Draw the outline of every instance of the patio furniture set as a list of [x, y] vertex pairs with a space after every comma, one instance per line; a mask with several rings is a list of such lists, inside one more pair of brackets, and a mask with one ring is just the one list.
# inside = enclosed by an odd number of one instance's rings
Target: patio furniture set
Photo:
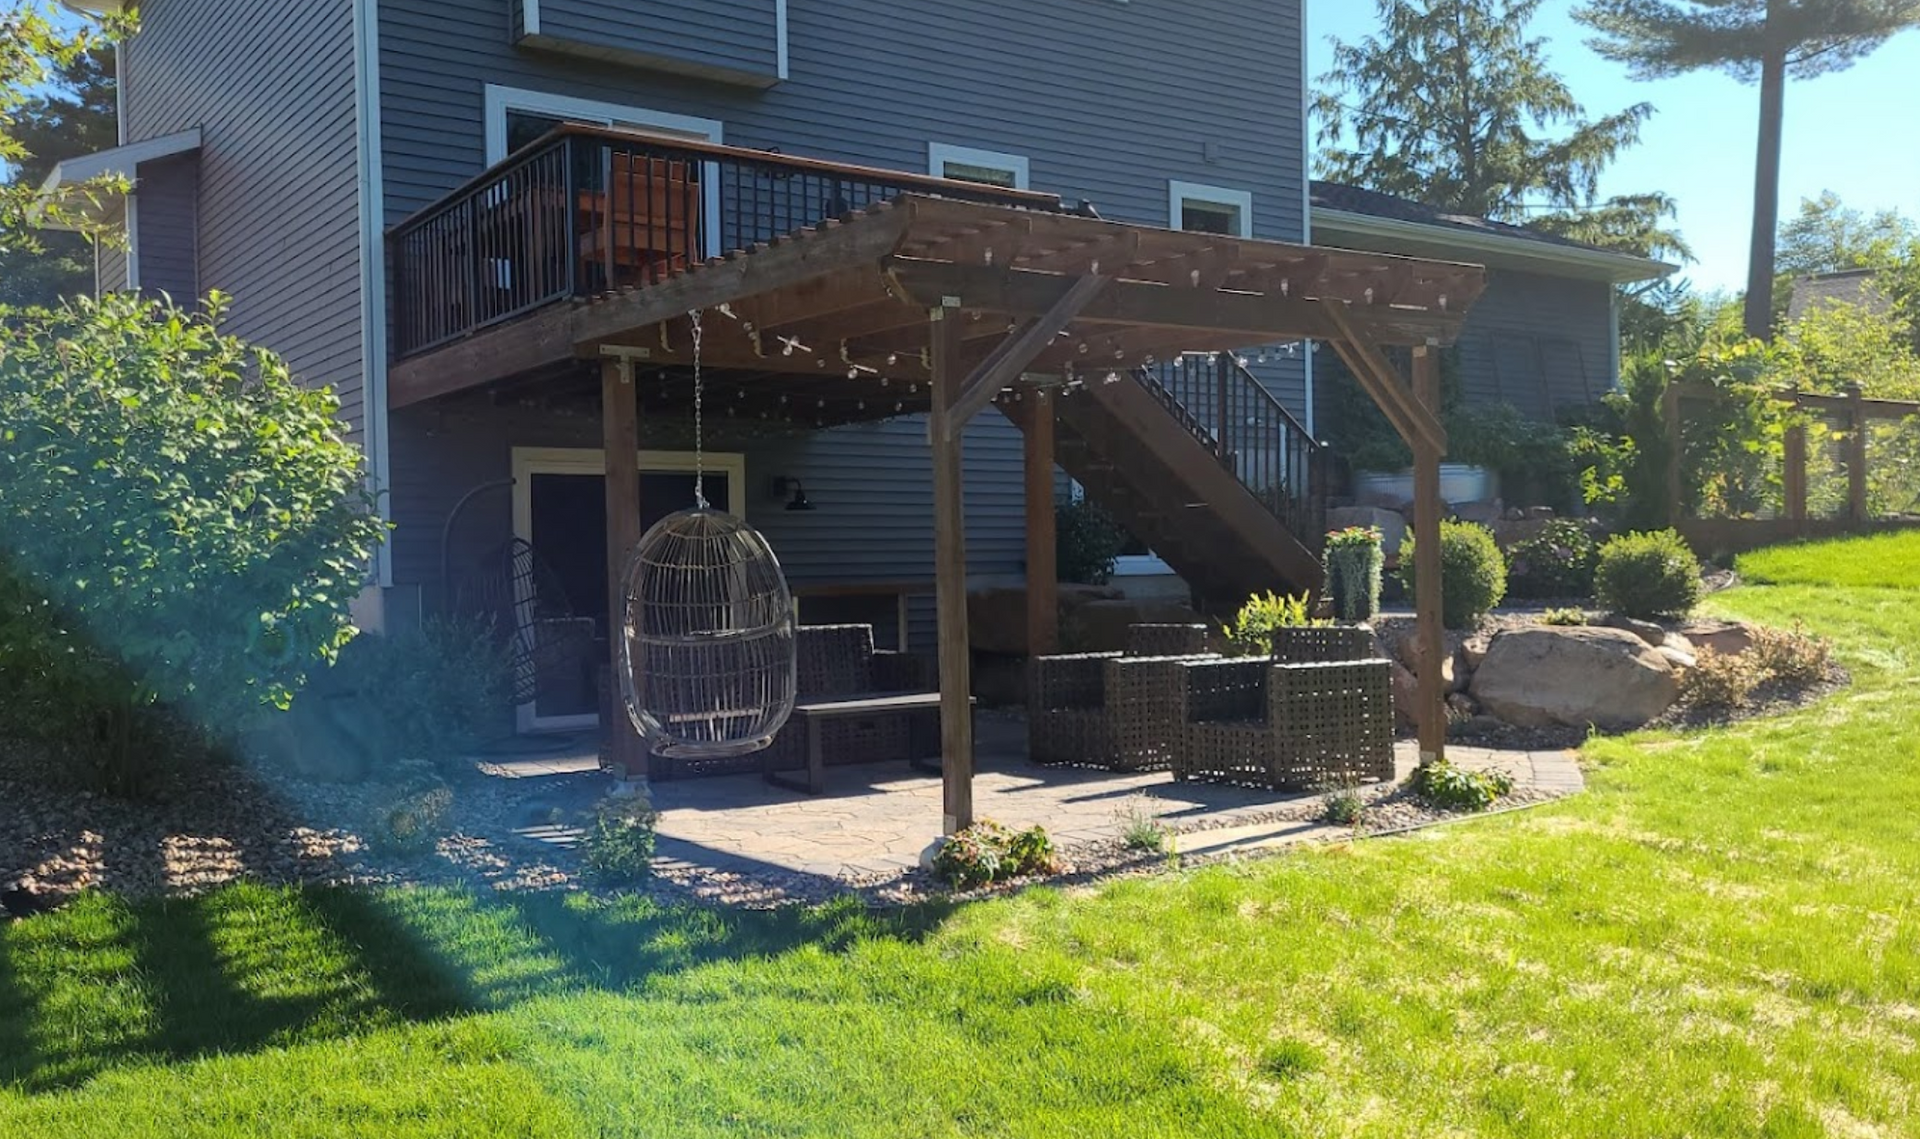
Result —
[[1391, 663], [1377, 657], [1371, 630], [1348, 626], [1276, 629], [1268, 656], [1230, 658], [1208, 651], [1205, 625], [1135, 625], [1125, 652], [1036, 656], [1031, 665], [1028, 716], [1031, 759], [1038, 763], [1089, 765], [1119, 771], [1170, 769], [1175, 778], [1253, 784], [1282, 791], [1394, 778]]

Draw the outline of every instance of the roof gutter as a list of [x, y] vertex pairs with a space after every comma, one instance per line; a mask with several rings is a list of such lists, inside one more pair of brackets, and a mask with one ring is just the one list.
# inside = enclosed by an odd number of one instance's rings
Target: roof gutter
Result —
[[1315, 206], [1311, 213], [1316, 239], [1322, 244], [1339, 244], [1327, 238], [1334, 234], [1353, 234], [1389, 243], [1418, 243], [1474, 254], [1483, 254], [1579, 271], [1578, 275], [1621, 284], [1660, 278], [1675, 272], [1678, 266], [1629, 254], [1538, 241], [1496, 233], [1480, 233], [1451, 226], [1442, 226]]

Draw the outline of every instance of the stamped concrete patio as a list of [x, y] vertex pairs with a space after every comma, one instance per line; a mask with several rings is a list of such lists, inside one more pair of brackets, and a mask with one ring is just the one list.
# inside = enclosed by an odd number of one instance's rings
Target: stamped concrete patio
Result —
[[[671, 867], [741, 875], [798, 875], [854, 884], [892, 877], [915, 867], [940, 828], [942, 781], [901, 762], [830, 767], [827, 792], [816, 797], [772, 787], [754, 774], [655, 783], [652, 796], [659, 811], [660, 856]], [[1098, 770], [1033, 766], [1026, 761], [1024, 721], [985, 713], [978, 719], [975, 794], [979, 816], [1014, 828], [1043, 825], [1064, 849], [1118, 842], [1130, 818], [1148, 815], [1176, 834], [1175, 847], [1185, 855], [1209, 855], [1335, 838], [1352, 832], [1318, 822], [1317, 796], [1175, 780], [1166, 772], [1119, 774]], [[596, 778], [597, 757], [583, 755], [482, 764], [487, 776], [526, 781], [530, 811], [524, 837], [569, 846], [577, 831], [540, 820], [554, 808], [584, 808], [607, 787]], [[1572, 753], [1499, 751], [1450, 746], [1449, 757], [1461, 767], [1504, 770], [1515, 778], [1518, 795], [1536, 798], [1579, 791], [1585, 785]], [[1418, 758], [1413, 742], [1404, 740], [1397, 750], [1399, 774], [1408, 775]]]

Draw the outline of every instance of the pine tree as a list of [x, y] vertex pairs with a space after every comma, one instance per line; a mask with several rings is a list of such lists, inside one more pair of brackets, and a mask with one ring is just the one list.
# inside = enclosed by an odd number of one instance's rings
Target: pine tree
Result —
[[1591, 0], [1575, 12], [1576, 18], [1600, 34], [1590, 44], [1603, 56], [1629, 64], [1636, 79], [1660, 78], [1703, 69], [1724, 70], [1743, 82], [1759, 82], [1760, 116], [1748, 289], [1745, 301], [1745, 325], [1749, 336], [1766, 339], [1772, 337], [1775, 245], [1779, 208], [1779, 182], [1786, 83], [1789, 78], [1805, 79], [1848, 67], [1894, 34], [1920, 22], [1920, 0]]

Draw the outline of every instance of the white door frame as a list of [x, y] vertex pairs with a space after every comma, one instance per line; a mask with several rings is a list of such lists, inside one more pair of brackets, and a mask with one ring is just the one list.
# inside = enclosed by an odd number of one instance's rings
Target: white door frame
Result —
[[[513, 536], [531, 544], [533, 532], [531, 483], [533, 476], [549, 474], [605, 476], [604, 450], [596, 448], [545, 448], [515, 447], [511, 451]], [[713, 507], [744, 518], [747, 498], [745, 454], [736, 452], [705, 452], [704, 469], [727, 478], [726, 495], [712, 500]], [[598, 712], [568, 716], [539, 716], [533, 703], [515, 706], [516, 726], [521, 733], [591, 729], [599, 726]], [[640, 473], [692, 473], [698, 464], [694, 452], [640, 450], [639, 457]]]

